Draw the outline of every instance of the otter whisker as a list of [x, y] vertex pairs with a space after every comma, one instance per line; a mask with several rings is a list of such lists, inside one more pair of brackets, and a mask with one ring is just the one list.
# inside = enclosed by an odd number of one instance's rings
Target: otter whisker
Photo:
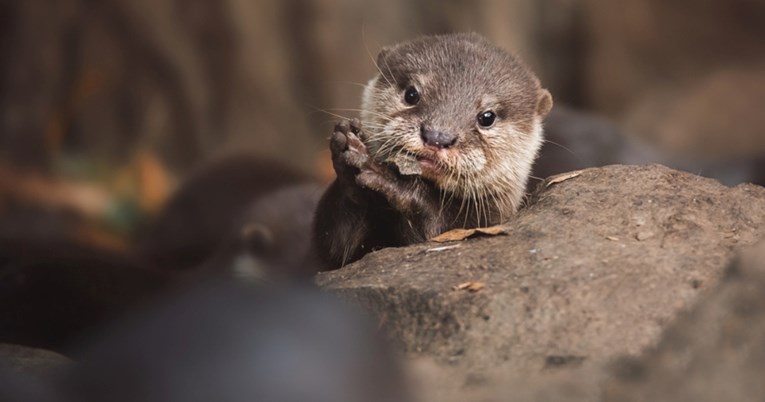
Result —
[[347, 120], [351, 120], [351, 118], [345, 116], [330, 112], [330, 111], [313, 106], [309, 106], [314, 110], [310, 113], [323, 113], [340, 119]]
[[572, 155], [576, 156], [576, 153], [574, 152], [570, 149], [558, 143], [547, 139], [543, 139], [544, 142], [552, 144], [557, 146], [563, 149], [568, 152]]
[[364, 47], [366, 52], [368, 56], [379, 73], [390, 87], [392, 84], [384, 74], [377, 63], [376, 59], [373, 57], [366, 44], [365, 39], [365, 35], [363, 31], [362, 32], [362, 42], [364, 42]]
[[392, 121], [393, 117], [382, 113], [371, 111], [366, 111], [362, 109], [354, 108], [333, 108], [327, 110], [339, 111], [343, 111], [360, 112], [358, 113], [364, 112], [381, 118], [384, 120], [388, 121]]
[[[393, 121], [392, 117], [381, 114], [377, 115], [373, 114], [377, 118], [374, 120], [361, 120], [361, 122], [365, 127], [369, 124], [374, 124], [380, 126], [384, 126]], [[342, 112], [361, 112], [357, 109], [349, 108], [333, 108], [328, 110]], [[376, 120], [379, 119], [379, 121]]]

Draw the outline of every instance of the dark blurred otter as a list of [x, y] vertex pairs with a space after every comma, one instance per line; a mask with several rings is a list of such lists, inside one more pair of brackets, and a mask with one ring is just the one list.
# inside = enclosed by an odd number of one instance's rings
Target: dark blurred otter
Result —
[[380, 74], [369, 82], [363, 96], [361, 122], [342, 122], [336, 126], [330, 145], [337, 178], [322, 198], [315, 217], [314, 242], [318, 254], [330, 268], [336, 268], [380, 247], [405, 245], [422, 241], [451, 229], [495, 225], [509, 218], [520, 206], [531, 167], [542, 142], [542, 120], [552, 107], [552, 98], [532, 72], [513, 55], [493, 45], [476, 33], [423, 37], [385, 49], [378, 55], [377, 64]]
[[225, 156], [205, 165], [196, 172], [192, 173], [171, 198], [156, 220], [139, 236], [138, 249], [139, 255], [148, 262], [167, 270], [194, 270], [214, 256], [239, 220], [257, 199], [283, 187], [306, 182], [313, 182], [315, 178], [272, 160], [249, 154], [243, 153]]
[[230, 231], [216, 251], [199, 269], [198, 274], [203, 277], [207, 276], [253, 280], [257, 282], [287, 281], [309, 281], [319, 268], [311, 248], [311, 229], [314, 211], [326, 187], [320, 183], [308, 182], [285, 187], [264, 195], [253, 201], [244, 213], [237, 218]]

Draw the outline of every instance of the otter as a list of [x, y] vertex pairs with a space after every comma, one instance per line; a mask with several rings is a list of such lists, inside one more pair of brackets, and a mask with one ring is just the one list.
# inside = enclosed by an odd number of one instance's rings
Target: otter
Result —
[[182, 182], [180, 187], [174, 194], [157, 217], [137, 235], [137, 251], [141, 259], [148, 264], [161, 267], [168, 272], [190, 272], [215, 256], [229, 234], [231, 227], [237, 223], [253, 202], [283, 187], [314, 181], [313, 177], [284, 164], [247, 152], [239, 152], [221, 156], [203, 165]]
[[494, 45], [478, 34], [451, 34], [422, 37], [383, 49], [377, 57], [378, 75], [369, 81], [363, 93], [361, 119], [338, 122], [329, 142], [336, 178], [320, 200], [314, 220], [314, 246], [326, 269], [337, 268], [375, 249], [421, 242], [450, 229], [497, 225], [513, 215], [522, 201], [528, 176], [542, 142], [542, 120], [552, 107], [552, 97], [529, 68], [514, 55]]

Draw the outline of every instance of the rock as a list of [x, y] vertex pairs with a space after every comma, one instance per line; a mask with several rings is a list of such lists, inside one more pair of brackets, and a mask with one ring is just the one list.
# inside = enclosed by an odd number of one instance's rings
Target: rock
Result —
[[418, 390], [418, 402], [452, 402], [467, 401], [500, 402], [511, 400], [517, 402], [529, 401], [566, 402], [588, 402], [597, 400], [600, 392], [599, 385], [603, 377], [601, 367], [590, 367], [573, 370], [548, 370], [541, 372], [535, 371], [531, 372], [517, 369], [500, 369], [476, 372], [467, 371], [463, 368], [439, 364], [427, 359], [419, 358], [409, 362], [409, 375]]
[[71, 360], [64, 356], [54, 352], [43, 349], [32, 348], [19, 345], [0, 343], [0, 364], [9, 369], [15, 371], [37, 373], [66, 366], [71, 363]]
[[[528, 205], [508, 223], [508, 235], [468, 240], [455, 249], [429, 243], [377, 251], [339, 270], [320, 274], [316, 280], [318, 285], [375, 313], [404, 351], [411, 356], [426, 356], [441, 364], [462, 367], [466, 373], [502, 367], [527, 373], [592, 365], [620, 355], [637, 355], [656, 343], [663, 329], [682, 311], [696, 301], [701, 293], [718, 283], [735, 248], [752, 244], [765, 233], [765, 188], [748, 184], [729, 189], [712, 180], [658, 166], [611, 166], [587, 170], [539, 190]], [[480, 282], [485, 286], [476, 292], [452, 289], [465, 282]]]
[[62, 398], [56, 392], [52, 378], [62, 373], [73, 366], [71, 360], [55, 352], [12, 344], [0, 344], [0, 400], [4, 402], [61, 402]]
[[683, 315], [665, 331], [657, 347], [638, 359], [625, 359], [616, 364], [613, 377], [606, 383], [604, 395], [606, 401], [717, 401], [724, 400], [747, 401], [760, 401], [765, 393], [765, 384], [762, 380], [765, 376], [765, 243], [761, 243], [755, 248], [748, 251], [730, 266], [721, 285], [713, 290], [689, 312]]

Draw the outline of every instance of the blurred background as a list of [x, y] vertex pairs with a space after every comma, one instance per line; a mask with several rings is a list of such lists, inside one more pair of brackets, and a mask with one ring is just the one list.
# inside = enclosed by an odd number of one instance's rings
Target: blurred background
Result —
[[[57, 233], [73, 234], [80, 240], [122, 250], [160, 210], [181, 182], [206, 162], [234, 152], [249, 152], [326, 181], [332, 176], [325, 144], [336, 115], [355, 116], [363, 84], [376, 73], [372, 60], [382, 46], [423, 34], [474, 31], [515, 52], [531, 65], [555, 99], [557, 120], [550, 122], [551, 135], [565, 136], [570, 127], [607, 131], [605, 142], [634, 143], [657, 159], [704, 175], [708, 165], [732, 169], [726, 184], [754, 180], [765, 168], [761, 155], [765, 154], [765, 1], [759, 0], [628, 0], [609, 2], [592, 0], [440, 1], [369, 0], [365, 1], [247, 0], [94, 0], [0, 1], [0, 232], [46, 236]], [[584, 165], [598, 164], [611, 147], [572, 135], [564, 153]], [[644, 152], [631, 152], [615, 161], [645, 161]]]

